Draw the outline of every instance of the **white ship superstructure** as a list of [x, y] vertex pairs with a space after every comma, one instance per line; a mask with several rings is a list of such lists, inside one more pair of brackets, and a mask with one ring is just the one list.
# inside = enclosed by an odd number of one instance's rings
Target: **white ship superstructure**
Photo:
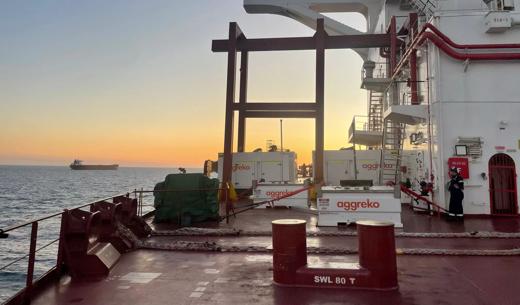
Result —
[[315, 28], [316, 18], [323, 18], [328, 35], [355, 34], [360, 32], [325, 16], [323, 12], [359, 12], [367, 18], [367, 33], [395, 33], [394, 47], [382, 49], [357, 49], [357, 53], [364, 59], [362, 86], [368, 92], [368, 112], [362, 126], [352, 121], [349, 137], [350, 143], [380, 151], [380, 162], [379, 184], [399, 184], [408, 178], [417, 190], [420, 180], [433, 184], [432, 201], [447, 209], [449, 194], [446, 187], [450, 167], [457, 167], [465, 179], [464, 214], [518, 215], [516, 164], [520, 163], [520, 88], [518, 75], [520, 62], [520, 0], [460, 0], [456, 1], [438, 0], [349, 1], [345, 0], [285, 1], [245, 0], [244, 5], [248, 12], [281, 14]]

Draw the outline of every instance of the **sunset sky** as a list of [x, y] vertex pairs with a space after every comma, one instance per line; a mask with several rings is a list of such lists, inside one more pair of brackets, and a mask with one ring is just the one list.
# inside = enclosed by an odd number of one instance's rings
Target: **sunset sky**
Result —
[[[0, 164], [66, 165], [76, 158], [92, 163], [118, 163], [124, 166], [177, 166], [200, 167], [205, 159], [216, 159], [223, 146], [226, 63], [226, 53], [211, 53], [211, 40], [226, 38], [229, 21], [236, 21], [249, 38], [262, 37], [311, 36], [313, 31], [290, 18], [270, 15], [249, 15], [244, 11], [241, 0], [221, 0], [176, 1], [166, 0], [124, 0], [105, 1], [34, 0], [30, 1], [1, 1], [0, 7]], [[248, 101], [314, 101], [314, 52], [294, 52], [254, 53], [250, 55]], [[353, 115], [366, 113], [366, 92], [360, 89], [361, 58], [349, 50], [335, 50], [326, 52], [325, 115], [325, 149], [336, 149], [347, 146], [347, 130]], [[298, 163], [310, 162], [314, 141], [314, 120], [284, 119], [284, 147], [298, 152]], [[268, 138], [279, 144], [279, 119], [252, 119], [247, 122], [246, 151], [264, 147]], [[359, 29], [364, 29], [364, 20], [359, 14], [333, 16]]]

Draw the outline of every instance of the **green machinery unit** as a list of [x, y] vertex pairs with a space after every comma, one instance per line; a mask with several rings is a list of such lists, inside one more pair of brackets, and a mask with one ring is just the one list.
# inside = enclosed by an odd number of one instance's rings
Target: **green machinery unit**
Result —
[[218, 179], [211, 179], [202, 174], [191, 173], [189, 174], [171, 174], [167, 175], [164, 181], [156, 184], [154, 191], [155, 223], [168, 222], [186, 226], [199, 222], [218, 219], [218, 213], [219, 209], [218, 202], [218, 191], [219, 183]]

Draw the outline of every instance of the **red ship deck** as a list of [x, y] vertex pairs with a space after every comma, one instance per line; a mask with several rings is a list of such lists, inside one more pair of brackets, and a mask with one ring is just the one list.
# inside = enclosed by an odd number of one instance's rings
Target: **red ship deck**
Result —
[[[67, 277], [35, 298], [32, 304], [125, 304], [130, 302], [136, 304], [343, 304], [520, 304], [520, 284], [516, 270], [520, 270], [520, 258], [516, 256], [458, 256], [436, 255], [398, 255], [399, 291], [381, 292], [334, 289], [290, 288], [272, 285], [272, 255], [267, 252], [195, 252], [139, 249], [124, 255], [112, 270], [108, 278], [100, 281], [84, 282], [71, 282]], [[239, 215], [224, 227], [240, 229], [244, 232], [255, 232], [260, 236], [152, 236], [147, 242], [166, 245], [172, 241], [207, 241], [222, 245], [236, 245], [269, 248], [271, 241], [269, 234], [272, 219], [285, 218], [307, 219], [309, 232], [335, 232], [354, 229], [315, 228], [316, 216], [297, 210], [255, 209]], [[403, 216], [404, 232], [461, 232], [484, 231], [519, 232], [519, 218], [492, 219], [470, 218], [462, 222], [448, 222], [435, 216], [417, 215], [405, 209]], [[520, 238], [444, 238], [396, 237], [397, 248], [448, 249], [513, 249], [520, 247]], [[339, 250], [357, 250], [357, 240], [355, 236], [322, 236], [318, 234], [307, 238], [308, 246], [317, 249], [333, 248]], [[315, 262], [356, 262], [357, 255], [310, 254], [309, 260]], [[171, 229], [165, 225], [155, 226], [157, 231]]]

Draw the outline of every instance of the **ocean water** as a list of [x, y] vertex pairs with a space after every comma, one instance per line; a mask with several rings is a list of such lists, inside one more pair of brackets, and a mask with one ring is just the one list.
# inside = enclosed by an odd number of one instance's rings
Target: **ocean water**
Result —
[[[40, 217], [49, 214], [115, 195], [132, 191], [138, 189], [153, 190], [154, 185], [163, 180], [166, 175], [172, 173], [178, 173], [177, 168], [120, 168], [114, 171], [74, 171], [66, 167], [24, 166], [0, 166], [0, 229]], [[14, 260], [27, 254], [29, 247], [30, 225], [8, 233], [9, 237], [5, 239], [0, 239], [0, 269]], [[28, 260], [24, 259], [0, 271], [0, 304], [24, 286]], [[55, 217], [39, 223], [37, 249], [48, 244], [58, 237], [60, 218]], [[56, 242], [38, 252], [36, 256], [35, 273], [35, 279], [55, 265], [57, 246]], [[144, 211], [152, 210], [153, 196], [147, 195], [144, 199]], [[202, 172], [202, 169], [190, 168], [187, 172]]]

